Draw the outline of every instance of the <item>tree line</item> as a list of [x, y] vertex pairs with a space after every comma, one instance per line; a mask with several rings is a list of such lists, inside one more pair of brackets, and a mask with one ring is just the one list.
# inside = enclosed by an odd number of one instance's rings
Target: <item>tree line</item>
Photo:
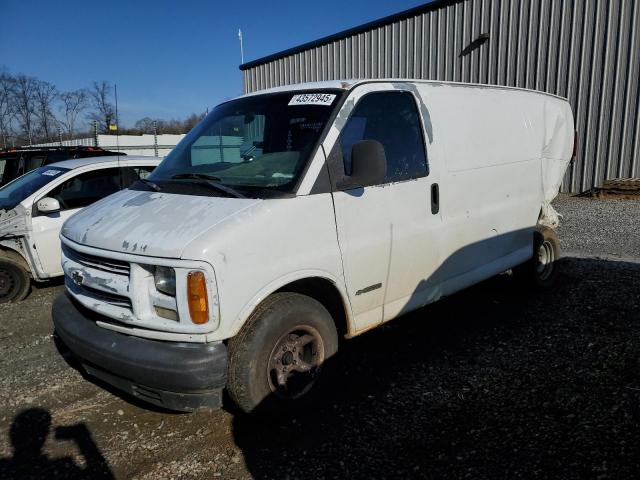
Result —
[[[94, 81], [90, 87], [69, 91], [61, 91], [51, 83], [34, 77], [21, 74], [14, 75], [5, 70], [0, 70], [0, 148], [29, 145], [79, 137], [92, 134], [91, 126], [95, 121], [99, 133], [111, 133], [108, 126], [116, 124], [113, 86], [107, 81]], [[167, 120], [145, 117], [137, 121], [132, 129], [118, 126], [120, 134], [131, 134], [154, 133], [154, 120], [157, 133], [177, 134], [189, 132], [205, 115], [195, 113], [182, 120], [176, 119]]]

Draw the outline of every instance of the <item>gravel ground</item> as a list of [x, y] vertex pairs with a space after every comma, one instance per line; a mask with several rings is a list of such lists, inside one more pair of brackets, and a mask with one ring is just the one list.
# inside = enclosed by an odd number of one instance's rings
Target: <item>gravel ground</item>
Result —
[[555, 206], [564, 216], [560, 233], [565, 254], [557, 290], [543, 294], [521, 290], [508, 275], [502, 275], [345, 343], [335, 363], [339, 368], [322, 405], [309, 414], [278, 421], [260, 421], [237, 414], [232, 408], [186, 415], [157, 411], [86, 380], [59, 356], [51, 340], [50, 306], [62, 287], [55, 284], [37, 290], [22, 304], [0, 305], [0, 479], [17, 469], [28, 478], [346, 478], [640, 478], [640, 238], [640, 202], [560, 198]]
[[555, 207], [563, 215], [559, 232], [562, 248], [575, 256], [594, 255], [627, 260], [640, 258], [640, 201], [624, 200], [596, 200], [560, 195], [554, 203]]

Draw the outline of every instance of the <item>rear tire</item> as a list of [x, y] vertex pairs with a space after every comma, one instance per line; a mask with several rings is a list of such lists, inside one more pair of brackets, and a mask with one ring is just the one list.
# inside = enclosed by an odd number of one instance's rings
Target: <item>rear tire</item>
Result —
[[254, 312], [238, 334], [229, 341], [229, 362], [227, 388], [230, 397], [239, 408], [247, 413], [282, 413], [301, 406], [317, 391], [320, 383], [327, 375], [325, 361], [335, 355], [338, 349], [338, 336], [333, 319], [325, 307], [314, 299], [298, 293], [282, 292], [268, 297]]
[[534, 231], [533, 248], [533, 256], [530, 260], [519, 266], [513, 269], [514, 275], [526, 283], [538, 289], [549, 289], [553, 287], [557, 278], [558, 268], [558, 261], [561, 255], [559, 238], [554, 230], [546, 226], [538, 225]]
[[23, 300], [28, 295], [30, 288], [30, 277], [28, 272], [20, 261], [18, 261], [4, 252], [0, 252], [0, 303], [15, 302]]

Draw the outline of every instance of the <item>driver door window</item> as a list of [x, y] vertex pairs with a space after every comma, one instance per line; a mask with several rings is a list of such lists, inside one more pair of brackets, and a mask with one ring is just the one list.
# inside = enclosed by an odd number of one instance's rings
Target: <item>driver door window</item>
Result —
[[351, 175], [351, 156], [353, 145], [363, 140], [375, 140], [381, 143], [384, 148], [387, 162], [387, 172], [385, 183], [389, 183], [427, 176], [428, 172], [422, 128], [417, 107], [413, 97], [409, 92], [391, 91], [367, 94], [358, 102], [342, 132], [340, 140], [345, 174]]
[[120, 190], [120, 176], [118, 168], [109, 168], [83, 173], [66, 181], [51, 191], [46, 195], [59, 201], [62, 210], [66, 210], [83, 208], [99, 200]]

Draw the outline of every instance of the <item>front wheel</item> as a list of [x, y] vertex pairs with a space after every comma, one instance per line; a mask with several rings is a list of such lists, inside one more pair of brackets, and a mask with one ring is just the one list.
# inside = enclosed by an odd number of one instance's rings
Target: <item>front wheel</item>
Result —
[[326, 376], [326, 361], [337, 353], [338, 337], [333, 319], [324, 306], [314, 299], [297, 293], [281, 292], [268, 297], [254, 312], [240, 332], [229, 341], [229, 364], [227, 390], [232, 400], [245, 412], [275, 412], [285, 410], [299, 404], [311, 394], [312, 389], [316, 389], [322, 373]]
[[28, 294], [30, 286], [30, 278], [28, 273], [21, 264], [10, 257], [3, 255], [0, 259], [0, 304], [10, 302], [23, 300]]
[[534, 232], [533, 247], [533, 257], [528, 261], [513, 270], [514, 274], [522, 280], [540, 289], [548, 289], [554, 286], [558, 271], [557, 264], [560, 258], [560, 244], [559, 239], [555, 231], [551, 228], [539, 225]]

